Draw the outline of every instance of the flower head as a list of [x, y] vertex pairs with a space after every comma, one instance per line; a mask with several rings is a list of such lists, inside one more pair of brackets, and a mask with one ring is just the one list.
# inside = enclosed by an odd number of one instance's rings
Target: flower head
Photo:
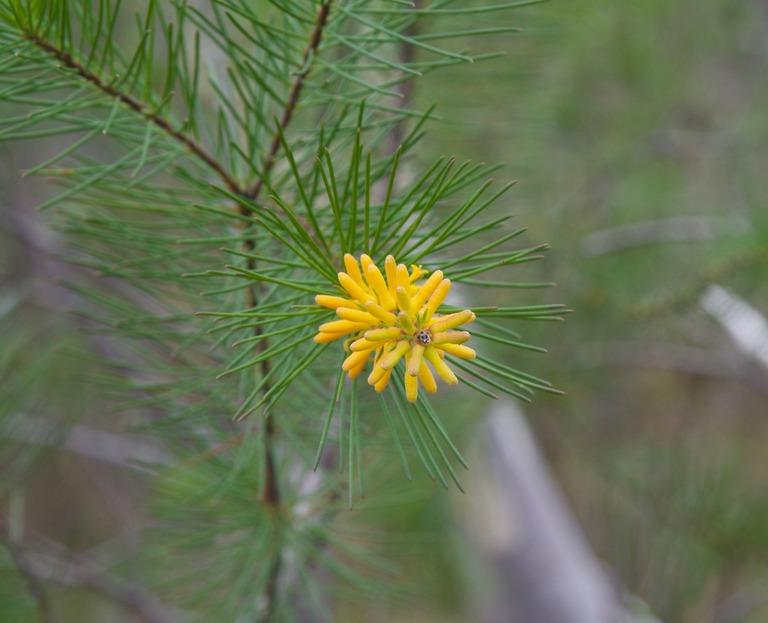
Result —
[[463, 344], [471, 338], [469, 332], [454, 330], [474, 320], [476, 315], [469, 309], [444, 315], [436, 312], [450, 291], [451, 281], [443, 278], [443, 271], [435, 271], [420, 285], [416, 283], [429, 273], [419, 266], [412, 266], [410, 272], [404, 264], [397, 264], [393, 256], [387, 256], [383, 274], [368, 255], [363, 254], [359, 261], [347, 253], [344, 258], [346, 272], [338, 272], [338, 278], [342, 291], [340, 296], [318, 295], [314, 298], [318, 305], [335, 310], [339, 319], [320, 326], [314, 342], [323, 343], [345, 338], [345, 348], [349, 353], [342, 366], [351, 379], [357, 377], [369, 362], [374, 362], [367, 382], [381, 393], [387, 385], [395, 367], [401, 359], [405, 362], [404, 381], [407, 399], [412, 402], [417, 400], [419, 381], [430, 394], [438, 389], [432, 370], [449, 385], [456, 385], [458, 380], [444, 360], [446, 354], [466, 359], [475, 358], [475, 351]]

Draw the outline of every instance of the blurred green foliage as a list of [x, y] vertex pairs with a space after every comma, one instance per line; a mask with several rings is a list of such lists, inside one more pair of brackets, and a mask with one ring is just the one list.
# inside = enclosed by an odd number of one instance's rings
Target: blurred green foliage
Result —
[[508, 160], [507, 174], [520, 179], [509, 206], [536, 236], [554, 242], [547, 262], [535, 268], [557, 283], [557, 295], [575, 310], [565, 326], [556, 328], [557, 344], [540, 335], [532, 341], [550, 345], [551, 356], [537, 359], [542, 373], [569, 394], [564, 402], [546, 398], [527, 409], [581, 523], [602, 560], [664, 621], [764, 621], [768, 613], [765, 581], [768, 576], [768, 490], [766, 486], [768, 434], [768, 375], [758, 362], [738, 353], [720, 326], [699, 307], [698, 297], [710, 282], [727, 286], [764, 314], [768, 313], [768, 194], [763, 181], [768, 165], [768, 58], [765, 33], [768, 5], [762, 2], [644, 0], [630, 3], [576, 0], [528, 8], [523, 33], [508, 41], [509, 60], [479, 69], [486, 77], [462, 89], [438, 81], [421, 96], [454, 93], [455, 107], [440, 109], [452, 131], [438, 136], [443, 149]]

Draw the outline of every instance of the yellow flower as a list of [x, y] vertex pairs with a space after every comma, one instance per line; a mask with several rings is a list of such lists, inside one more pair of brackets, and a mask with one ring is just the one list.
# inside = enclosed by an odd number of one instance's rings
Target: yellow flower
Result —
[[429, 273], [418, 266], [412, 266], [410, 271], [391, 256], [386, 257], [383, 275], [368, 255], [363, 254], [358, 262], [351, 254], [345, 254], [344, 261], [346, 272], [337, 273], [342, 290], [340, 296], [318, 295], [314, 298], [318, 305], [335, 310], [339, 319], [321, 325], [314, 341], [321, 344], [346, 337], [345, 348], [349, 353], [342, 366], [351, 379], [357, 377], [370, 361], [374, 362], [367, 381], [379, 393], [385, 389], [396, 365], [402, 359], [405, 364], [404, 382], [407, 399], [412, 402], [417, 401], [419, 381], [430, 394], [438, 389], [432, 370], [448, 384], [455, 385], [459, 381], [444, 360], [446, 354], [466, 359], [475, 358], [475, 351], [463, 344], [471, 338], [468, 332], [454, 330], [474, 320], [476, 315], [469, 309], [445, 315], [436, 313], [450, 291], [451, 281], [443, 278], [443, 271], [436, 271], [420, 286], [416, 282]]

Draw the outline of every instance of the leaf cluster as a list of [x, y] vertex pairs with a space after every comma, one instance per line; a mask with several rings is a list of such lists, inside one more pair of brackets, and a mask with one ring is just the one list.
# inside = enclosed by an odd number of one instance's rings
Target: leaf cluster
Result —
[[[55, 189], [41, 207], [68, 244], [64, 259], [79, 270], [67, 285], [81, 297], [80, 321], [110, 344], [96, 359], [100, 389], [123, 412], [140, 413], [142, 426], [173, 449], [181, 463], [158, 479], [157, 514], [169, 528], [157, 552], [188, 555], [190, 574], [178, 573], [179, 595], [207, 583], [202, 563], [213, 561], [222, 572], [192, 607], [268, 618], [281, 615], [287, 589], [278, 581], [288, 566], [299, 579], [290, 590], [310, 585], [315, 563], [351, 580], [356, 574], [338, 558], [366, 559], [326, 529], [334, 514], [364, 488], [363, 470], [384, 436], [408, 479], [414, 459], [437, 482], [461, 486], [454, 464], [465, 464], [435, 406], [422, 397], [410, 406], [400, 385], [382, 397], [343, 378], [339, 345], [317, 345], [310, 339], [331, 313], [314, 305], [313, 294], [335, 293], [343, 254], [369, 253], [377, 263], [391, 253], [400, 262], [444, 270], [478, 314], [476, 337], [494, 344], [534, 350], [508, 324], [521, 319], [556, 320], [567, 310], [557, 305], [475, 306], [474, 293], [491, 288], [540, 287], [495, 277], [508, 267], [538, 259], [547, 245], [515, 246], [526, 230], [509, 226], [509, 216], [487, 218], [484, 213], [511, 188], [489, 179], [496, 168], [442, 157], [421, 172], [415, 167], [417, 148], [434, 111], [411, 108], [409, 81], [429, 71], [493, 57], [452, 48], [452, 43], [480, 33], [461, 24], [475, 11], [504, 13], [527, 2], [464, 7], [442, 0], [415, 9], [410, 3], [367, 0], [313, 2], [222, 0], [206, 3], [149, 1], [140, 7], [104, 0], [0, 1], [0, 104], [10, 113], [0, 118], [0, 140], [46, 139], [55, 150], [25, 173], [55, 181]], [[492, 398], [503, 392], [526, 400], [536, 391], [556, 391], [545, 381], [492, 359], [481, 348], [478, 358], [460, 366], [462, 383]], [[457, 19], [456, 30], [430, 32], [426, 26], [431, 15]], [[330, 472], [334, 462], [343, 470], [341, 479]]]

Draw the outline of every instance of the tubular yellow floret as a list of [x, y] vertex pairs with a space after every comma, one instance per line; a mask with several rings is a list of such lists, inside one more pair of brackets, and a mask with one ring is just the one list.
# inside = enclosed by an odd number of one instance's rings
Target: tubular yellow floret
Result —
[[385, 271], [389, 292], [394, 301], [396, 297], [397, 277], [397, 265], [394, 256], [388, 255], [385, 260]]
[[436, 310], [445, 299], [450, 291], [451, 283], [449, 279], [443, 279], [436, 288], [434, 292], [429, 299], [426, 305], [426, 313], [425, 320], [428, 321], [432, 318]]
[[423, 363], [423, 357], [425, 348], [424, 345], [418, 343], [411, 346], [411, 351], [407, 367], [407, 374], [414, 376], [418, 376]]
[[325, 295], [316, 295], [315, 300], [317, 304], [330, 309], [345, 308], [353, 308], [357, 307], [357, 303], [352, 300], [337, 296]]
[[365, 307], [368, 313], [369, 313], [380, 321], [391, 326], [397, 323], [397, 318], [393, 313], [388, 311], [373, 301], [369, 301], [365, 303]]
[[440, 346], [441, 350], [450, 355], [456, 356], [465, 359], [472, 359], [476, 357], [476, 353], [473, 349], [463, 345], [446, 343]]
[[446, 315], [435, 319], [433, 323], [428, 326], [433, 333], [437, 333], [449, 330], [474, 321], [476, 317], [474, 313], [470, 310], [467, 309], [462, 311]]
[[351, 343], [350, 348], [351, 352], [355, 352], [374, 349], [381, 345], [376, 342], [370, 341], [364, 338], [361, 338]]
[[433, 347], [428, 347], [425, 351], [424, 358], [431, 364], [435, 371], [444, 381], [450, 385], [454, 385], [458, 383], [458, 379], [448, 366], [444, 362], [440, 356], [439, 351]]
[[412, 264], [411, 267], [410, 280], [412, 283], [420, 279], [424, 275], [428, 273], [428, 271], [424, 269], [419, 265]]
[[337, 315], [342, 319], [354, 322], [365, 323], [369, 326], [378, 324], [379, 320], [367, 312], [358, 309], [346, 308], [337, 308]]
[[364, 304], [366, 302], [375, 300], [373, 296], [369, 294], [351, 277], [347, 273], [341, 272], [338, 275], [338, 279], [342, 286], [352, 298]]
[[393, 350], [382, 356], [379, 362], [381, 367], [385, 370], [394, 367], [397, 363], [411, 348], [409, 342], [405, 341], [399, 341]]
[[414, 320], [412, 300], [408, 292], [405, 288], [398, 286], [396, 290], [398, 307], [406, 313], [410, 321], [413, 322]]
[[352, 379], [356, 378], [364, 369], [367, 362], [367, 358], [360, 361], [352, 368], [348, 372], [349, 378]]
[[347, 334], [359, 331], [368, 327], [368, 323], [357, 322], [353, 322], [346, 320], [336, 320], [320, 325], [319, 331], [323, 333], [340, 333]]
[[366, 271], [368, 282], [374, 290], [381, 306], [391, 312], [396, 306], [396, 302], [390, 293], [384, 278], [379, 269], [375, 265], [371, 264]]
[[376, 385], [387, 373], [391, 373], [391, 369], [387, 370], [383, 369], [378, 363], [374, 365], [373, 369], [369, 375], [367, 380], [369, 385]]
[[424, 387], [428, 393], [433, 394], [437, 391], [437, 385], [433, 375], [429, 369], [428, 365], [423, 363], [420, 368], [418, 377]]
[[404, 264], [397, 264], [396, 287], [401, 287], [409, 291], [411, 285], [409, 272], [408, 271]]
[[361, 287], [365, 287], [365, 285], [358, 262], [351, 254], [345, 254], [344, 258], [344, 262], [347, 274]]
[[345, 359], [342, 365], [342, 370], [349, 371], [356, 368], [362, 364], [364, 365], [368, 358], [370, 354], [370, 350], [367, 351], [353, 352]]
[[349, 334], [345, 333], [329, 333], [321, 332], [314, 336], [313, 339], [314, 342], [319, 344], [323, 343], [327, 343], [339, 339], [344, 338]]
[[375, 392], [381, 393], [385, 389], [388, 382], [390, 378], [392, 373], [392, 369], [387, 369], [389, 370], [384, 371], [384, 375], [374, 384]]
[[436, 345], [447, 344], [461, 344], [469, 340], [470, 337], [470, 333], [466, 331], [452, 331], [448, 332], [432, 333], [432, 344]]
[[402, 330], [396, 327], [390, 328], [379, 328], [366, 331], [364, 335], [365, 339], [376, 342], [394, 340], [398, 339], [403, 334]]
[[417, 293], [413, 297], [413, 304], [415, 309], [420, 310], [426, 301], [432, 294], [443, 279], [443, 272], [437, 269], [420, 288]]
[[362, 254], [360, 258], [360, 263], [362, 270], [362, 274], [367, 281], [368, 269], [373, 263], [372, 259], [366, 254]]
[[410, 402], [416, 402], [418, 395], [418, 378], [407, 373], [404, 376], [404, 382], [406, 393], [407, 400]]

